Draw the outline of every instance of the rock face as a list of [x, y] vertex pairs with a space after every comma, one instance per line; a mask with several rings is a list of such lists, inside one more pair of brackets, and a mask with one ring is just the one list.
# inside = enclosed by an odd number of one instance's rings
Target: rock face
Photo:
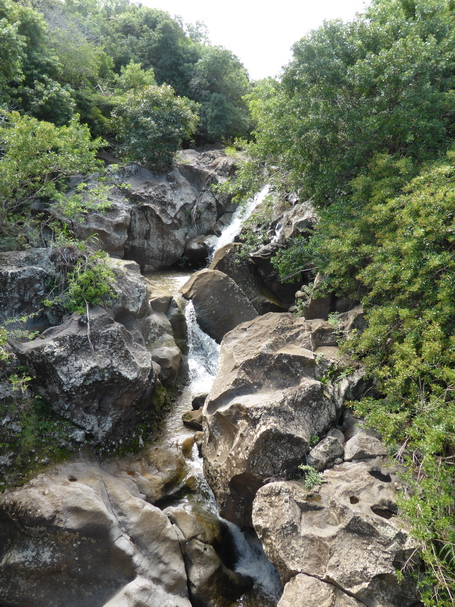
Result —
[[319, 607], [363, 607], [364, 604], [347, 595], [341, 590], [331, 584], [323, 582], [313, 577], [302, 574], [298, 574], [287, 583], [282, 596], [277, 607], [307, 607], [311, 605]]
[[251, 320], [257, 316], [257, 312], [243, 292], [234, 281], [225, 274], [216, 270], [206, 270], [197, 271], [180, 290], [184, 297], [192, 300], [195, 309], [198, 322], [203, 330], [219, 343], [225, 334], [239, 324], [246, 321]]
[[331, 392], [318, 378], [324, 369], [324, 362], [329, 363], [323, 348], [334, 348], [334, 336], [329, 325], [321, 321], [307, 322], [290, 314], [270, 313], [238, 326], [224, 337], [221, 347], [219, 371], [203, 409], [204, 438], [203, 449], [205, 473], [218, 501], [221, 516], [242, 526], [251, 526], [251, 506], [255, 493], [269, 477], [284, 477], [295, 470], [304, 460], [313, 435], [322, 436], [336, 420], [341, 409], [344, 394]]
[[[409, 580], [406, 573], [403, 583], [398, 581], [396, 572], [413, 554], [417, 546], [409, 537], [405, 523], [397, 516], [396, 489], [398, 482], [396, 472], [383, 466], [381, 459], [372, 462], [344, 463], [324, 472], [322, 484], [309, 491], [299, 482], [275, 482], [261, 488], [256, 495], [253, 507], [253, 524], [269, 558], [278, 570], [283, 583], [292, 582], [290, 589], [285, 591], [280, 607], [290, 605], [289, 599], [296, 585], [301, 589], [301, 600], [294, 605], [356, 605], [352, 598], [369, 607], [410, 607], [418, 598], [414, 583]], [[297, 574], [310, 576], [330, 586], [316, 584], [319, 590], [311, 589], [315, 584]], [[321, 603], [309, 601], [312, 592], [322, 593]], [[342, 591], [346, 596], [336, 602], [336, 589]]]
[[211, 185], [224, 181], [234, 170], [234, 161], [219, 150], [200, 153], [190, 150], [181, 154], [173, 170], [166, 174], [154, 173], [135, 163], [112, 173], [113, 187], [107, 196], [112, 208], [101, 213], [91, 212], [70, 224], [77, 238], [85, 239], [97, 233], [100, 246], [114, 256], [134, 260], [143, 268], [154, 270], [170, 267], [183, 257], [187, 244], [200, 236], [213, 233], [222, 214], [233, 210], [227, 196], [213, 194]]
[[[56, 272], [47, 249], [36, 249], [29, 251], [0, 253], [0, 323], [14, 318], [39, 312], [42, 299], [48, 295], [51, 281], [55, 278]], [[46, 313], [41, 313], [26, 323], [28, 329], [41, 329], [49, 327], [51, 323]]]
[[11, 605], [32, 605], [36, 607], [144, 607], [191, 607], [188, 595], [186, 573], [177, 532], [164, 513], [144, 500], [131, 476], [125, 474], [125, 479], [114, 476], [95, 463], [79, 462], [54, 468], [51, 475], [41, 475], [19, 490], [3, 495], [0, 499], [0, 604]]
[[133, 341], [131, 333], [122, 325], [114, 321], [111, 315], [102, 308], [94, 308], [90, 313], [90, 319], [74, 314], [63, 324], [47, 330], [37, 339], [31, 342], [15, 344], [16, 355], [36, 379], [38, 393], [53, 406], [55, 412], [76, 424], [92, 436], [96, 442], [101, 442], [138, 421], [142, 411], [151, 405], [151, 397], [155, 381], [151, 355], [145, 347]]

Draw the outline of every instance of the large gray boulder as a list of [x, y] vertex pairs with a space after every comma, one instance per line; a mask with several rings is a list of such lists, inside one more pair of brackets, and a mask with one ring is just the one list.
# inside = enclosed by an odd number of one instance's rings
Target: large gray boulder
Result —
[[364, 607], [364, 604], [351, 597], [335, 586], [330, 583], [323, 582], [316, 578], [302, 574], [298, 574], [287, 583], [277, 607], [307, 607], [310, 605], [316, 607]]
[[217, 270], [206, 269], [195, 273], [180, 290], [184, 298], [192, 300], [198, 321], [203, 330], [219, 343], [225, 334], [236, 327], [240, 323], [251, 320], [257, 316], [257, 312], [244, 293], [236, 283], [225, 274]]
[[31, 481], [23, 488], [6, 493], [0, 499], [0, 605], [32, 605], [36, 607], [145, 607], [191, 607], [188, 595], [185, 567], [176, 530], [162, 511], [144, 500], [132, 476], [125, 474], [124, 478], [111, 474], [94, 462], [77, 462], [61, 465]]
[[130, 332], [121, 324], [114, 321], [111, 314], [102, 308], [93, 308], [87, 317], [74, 314], [63, 324], [46, 330], [38, 339], [24, 343], [15, 342], [13, 350], [35, 381], [37, 391], [52, 407], [56, 413], [78, 425], [97, 442], [102, 442], [133, 426], [140, 418], [142, 412], [151, 406], [155, 379], [150, 352], [143, 346], [134, 341]]
[[350, 387], [349, 379], [336, 389], [320, 380], [324, 370], [334, 363], [327, 358], [324, 349], [335, 350], [333, 333], [329, 325], [321, 321], [307, 322], [290, 314], [269, 313], [242, 324], [224, 336], [221, 346], [219, 371], [203, 408], [204, 440], [203, 444], [204, 470], [218, 502], [222, 517], [243, 526], [251, 525], [251, 506], [257, 490], [271, 477], [284, 478], [295, 471], [304, 460], [313, 436], [323, 436], [331, 426], [335, 424], [341, 410], [344, 394]]
[[256, 310], [260, 314], [264, 314], [268, 312], [279, 312], [287, 310], [281, 302], [266, 286], [252, 260], [248, 258], [243, 258], [239, 256], [242, 245], [235, 243], [229, 243], [217, 250], [209, 266], [209, 269], [220, 271], [227, 275], [240, 287]]
[[[262, 487], [257, 493], [253, 506], [253, 524], [268, 557], [278, 570], [284, 584], [300, 573], [333, 585], [344, 593], [369, 607], [411, 607], [418, 598], [415, 583], [405, 568], [403, 582], [397, 575], [397, 570], [410, 563], [417, 552], [418, 543], [410, 538], [406, 524], [398, 515], [395, 490], [400, 486], [396, 471], [384, 466], [381, 459], [372, 463], [345, 463], [324, 472], [322, 484], [309, 491], [301, 482], [275, 482]], [[302, 605], [312, 603], [310, 594], [302, 594]]]

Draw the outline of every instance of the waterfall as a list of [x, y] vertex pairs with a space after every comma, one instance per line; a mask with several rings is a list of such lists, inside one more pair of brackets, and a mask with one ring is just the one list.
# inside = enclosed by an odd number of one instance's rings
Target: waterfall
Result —
[[[168, 417], [164, 434], [168, 443], [179, 443], [193, 433], [182, 425], [181, 418], [183, 413], [189, 410], [195, 395], [209, 392], [214, 381], [218, 368], [220, 346], [199, 327], [192, 301], [187, 301], [185, 305], [185, 318], [187, 326], [188, 360], [188, 384], [184, 387], [176, 407]], [[232, 604], [232, 607], [275, 607], [283, 589], [277, 572], [267, 559], [257, 537], [246, 538], [240, 529], [232, 523], [225, 521], [231, 534], [239, 558], [234, 570], [254, 579], [254, 588]], [[190, 457], [187, 461], [189, 472], [196, 480], [198, 492], [191, 498], [218, 516], [218, 507], [213, 494], [203, 474], [202, 460], [195, 444]], [[231, 242], [240, 231], [244, 222], [268, 194], [269, 186], [265, 186], [245, 207], [239, 207], [234, 214], [230, 225], [224, 230], [219, 238], [214, 237], [211, 243], [215, 250]]]
[[227, 244], [231, 243], [240, 232], [243, 225], [253, 212], [265, 199], [271, 187], [267, 184], [252, 198], [248, 200], [245, 206], [239, 205], [233, 215], [230, 223], [224, 229], [219, 237], [212, 237], [208, 242], [209, 246], [213, 246], [213, 253], [218, 249]]
[[239, 557], [235, 569], [236, 572], [253, 578], [256, 597], [263, 604], [276, 604], [280, 597], [282, 592], [282, 585], [278, 573], [268, 560], [265, 554], [261, 544], [257, 537], [246, 538], [244, 534], [239, 527], [228, 521], [224, 521], [228, 526], [236, 548]]
[[219, 345], [201, 329], [197, 321], [193, 303], [188, 301], [185, 308], [185, 317], [187, 325], [188, 353], [189, 377], [189, 381], [193, 394], [205, 392], [209, 392], [217, 372], [219, 356]]

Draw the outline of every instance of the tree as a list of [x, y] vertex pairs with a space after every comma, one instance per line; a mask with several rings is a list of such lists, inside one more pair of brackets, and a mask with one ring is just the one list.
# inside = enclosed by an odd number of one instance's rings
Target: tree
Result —
[[0, 142], [3, 154], [0, 160], [0, 231], [11, 231], [18, 219], [26, 217], [32, 201], [37, 198], [52, 200], [60, 199], [67, 177], [81, 173], [90, 173], [100, 167], [95, 155], [102, 144], [101, 140], [92, 140], [88, 128], [80, 124], [77, 115], [73, 117], [68, 126], [58, 127], [51, 123], [38, 120], [29, 116], [22, 116], [17, 112], [1, 111]]
[[257, 127], [255, 152], [264, 160], [266, 156], [288, 173], [289, 186], [321, 205], [327, 205], [352, 192], [351, 182], [366, 166], [374, 153], [386, 153], [398, 157], [407, 156], [419, 163], [435, 158], [450, 145], [455, 119], [454, 109], [454, 31], [449, 3], [415, 1], [415, 18], [408, 19], [400, 0], [375, 0], [365, 16], [346, 24], [336, 21], [326, 23], [294, 45], [294, 59], [284, 71], [281, 82], [276, 85], [278, 102], [264, 100], [270, 113], [256, 111]]
[[146, 162], [153, 168], [157, 170], [166, 170], [172, 163], [173, 155], [179, 148], [183, 140], [188, 139], [195, 130], [198, 121], [197, 110], [197, 104], [185, 98], [176, 96], [171, 86], [167, 85], [158, 86], [152, 85], [142, 89], [132, 91], [119, 106], [115, 114], [117, 130], [121, 146], [130, 158]]
[[234, 54], [221, 47], [206, 46], [201, 48], [201, 57], [194, 66], [192, 79], [190, 84], [191, 96], [201, 104], [201, 120], [199, 131], [203, 138], [213, 142], [227, 140], [237, 137], [244, 137], [248, 135], [250, 124], [250, 116], [244, 96], [250, 91], [250, 86], [245, 68]]

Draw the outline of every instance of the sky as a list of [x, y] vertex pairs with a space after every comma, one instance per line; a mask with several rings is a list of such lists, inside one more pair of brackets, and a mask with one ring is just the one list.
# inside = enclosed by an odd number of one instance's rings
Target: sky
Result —
[[225, 47], [239, 57], [247, 70], [251, 79], [256, 80], [270, 76], [274, 77], [278, 76], [282, 67], [289, 62], [292, 57], [291, 46], [309, 31], [318, 27], [325, 20], [340, 18], [346, 21], [351, 20], [357, 12], [362, 12], [369, 0], [267, 0], [232, 0], [228, 1], [202, 0], [140, 0], [143, 5], [164, 10], [174, 16], [180, 16], [185, 23], [204, 22], [207, 27], [211, 44]]

